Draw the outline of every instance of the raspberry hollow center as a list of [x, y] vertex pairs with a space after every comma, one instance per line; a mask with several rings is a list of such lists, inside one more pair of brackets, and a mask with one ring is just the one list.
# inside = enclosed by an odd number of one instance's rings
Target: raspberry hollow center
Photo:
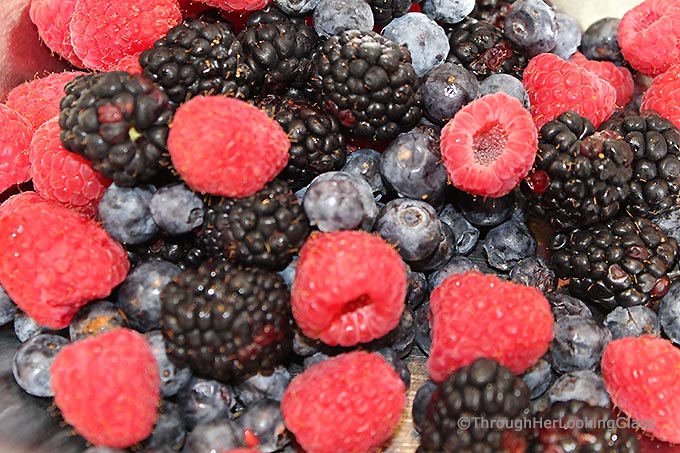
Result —
[[339, 315], [342, 316], [349, 314], [354, 313], [372, 304], [372, 301], [370, 297], [366, 295], [362, 295], [358, 297], [345, 303]]
[[493, 164], [496, 160], [504, 151], [507, 141], [507, 135], [503, 127], [499, 124], [494, 124], [489, 127], [485, 127], [475, 134], [473, 141], [473, 153], [474, 159], [478, 164], [486, 166]]

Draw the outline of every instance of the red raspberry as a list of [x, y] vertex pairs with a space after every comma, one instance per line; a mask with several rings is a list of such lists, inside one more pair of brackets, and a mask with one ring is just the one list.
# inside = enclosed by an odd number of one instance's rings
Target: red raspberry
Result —
[[648, 89], [644, 92], [641, 103], [640, 111], [644, 113], [655, 112], [673, 122], [675, 126], [680, 128], [680, 64], [672, 67], [666, 72], [654, 78]]
[[536, 362], [548, 349], [553, 336], [553, 318], [549, 302], [537, 288], [526, 286], [503, 280], [494, 275], [472, 271], [462, 274], [456, 274], [447, 278], [432, 291], [430, 299], [430, 318], [432, 330], [432, 343], [427, 365], [429, 375], [434, 381], [441, 382], [460, 367], [470, 364], [480, 357], [494, 359], [519, 375]]
[[69, 208], [91, 217], [95, 217], [99, 201], [112, 181], [104, 177], [92, 168], [91, 162], [80, 155], [69, 151], [64, 148], [60, 139], [59, 117], [55, 117], [42, 125], [35, 133], [31, 142], [29, 151], [34, 190], [46, 200], [53, 200]]
[[31, 138], [35, 130], [28, 120], [15, 110], [3, 104], [0, 104], [0, 193], [14, 185], [28, 181], [30, 178], [30, 165], [28, 151]]
[[11, 196], [4, 201], [0, 206], [0, 218], [17, 210], [20, 210], [24, 206], [32, 205], [40, 202], [44, 202], [40, 195], [33, 191], [26, 191]]
[[528, 173], [534, 162], [538, 143], [537, 130], [530, 114], [517, 99], [504, 93], [500, 92], [484, 96], [464, 106], [443, 128], [441, 134], [441, 154], [451, 183], [459, 189], [472, 194], [488, 197], [500, 197], [511, 192]]
[[113, 288], [124, 280], [129, 268], [127, 254], [121, 245], [112, 239], [97, 222], [53, 202], [30, 202], [19, 203], [0, 219], [0, 283], [17, 306], [42, 325], [55, 329], [65, 328], [80, 307], [91, 301], [108, 296]]
[[546, 123], [552, 120], [565, 111], [572, 110], [583, 116], [587, 117], [597, 127], [612, 114], [616, 106], [616, 90], [606, 81], [602, 79], [597, 75], [573, 62], [563, 60], [555, 54], [543, 53], [532, 58], [524, 71], [523, 82], [529, 96], [533, 118], [539, 130]]
[[390, 437], [399, 421], [406, 402], [404, 383], [390, 365], [378, 354], [360, 351], [356, 351], [338, 355], [309, 368], [292, 380], [281, 401], [281, 408], [285, 424], [305, 451], [310, 453], [321, 452], [362, 452], [373, 451]]
[[589, 60], [581, 52], [575, 52], [572, 56], [569, 61], [573, 62], [598, 75], [599, 77], [608, 82], [615, 88], [616, 94], [616, 104], [618, 108], [623, 108], [630, 100], [634, 92], [635, 84], [632, 74], [628, 68], [618, 66], [611, 62], [607, 61]]
[[115, 1], [95, 0], [77, 0], [70, 25], [71, 39], [76, 55], [82, 59], [84, 66], [90, 69], [104, 71], [114, 70], [119, 67], [119, 62], [126, 57], [136, 58], [146, 49], [152, 47], [157, 40], [165, 36], [169, 29], [178, 24], [182, 18], [177, 0], [119, 0]]
[[338, 231], [327, 233], [316, 232], [309, 237], [301, 249], [291, 292], [292, 312], [296, 322], [304, 334], [311, 338], [319, 339], [330, 345], [351, 346], [381, 337], [398, 325], [403, 310], [407, 286], [407, 277], [404, 263], [396, 250], [379, 236], [363, 231]]
[[61, 99], [64, 95], [64, 86], [75, 77], [87, 73], [74, 71], [68, 72], [53, 73], [44, 77], [35, 79], [17, 86], [8, 93], [5, 104], [9, 107], [14, 109], [25, 117], [32, 125], [35, 130], [46, 121], [58, 115], [60, 111], [60, 103]]
[[128, 328], [118, 328], [98, 335], [79, 340], [63, 347], [57, 355], [50, 369], [51, 381], [56, 406], [60, 409], [65, 421], [74, 427], [76, 431], [95, 446], [104, 446], [122, 449], [133, 445], [150, 436], [158, 416], [158, 404], [160, 397], [160, 376], [156, 360], [150, 345], [142, 334]]
[[260, 190], [283, 170], [287, 164], [290, 142], [286, 133], [279, 124], [258, 108], [238, 99], [222, 96], [195, 96], [178, 108], [171, 125], [168, 140], [168, 147], [174, 167], [188, 185], [197, 191], [230, 197], [246, 197]]
[[264, 8], [271, 0], [196, 0], [205, 4], [225, 11], [252, 11]]
[[80, 68], [84, 67], [82, 60], [75, 53], [71, 40], [70, 22], [74, 12], [77, 0], [31, 0], [29, 14], [31, 20], [36, 26], [40, 37], [50, 50], [54, 52], [75, 66]]
[[641, 428], [663, 441], [680, 444], [680, 350], [668, 340], [646, 335], [639, 337], [628, 337], [612, 341], [607, 346], [602, 357], [601, 370], [608, 391], [614, 404], [628, 416], [638, 421]]
[[618, 35], [618, 42], [623, 56], [633, 68], [648, 76], [655, 76], [664, 72], [672, 65], [680, 63], [680, 3], [676, 0], [645, 0], [624, 14], [619, 24]]

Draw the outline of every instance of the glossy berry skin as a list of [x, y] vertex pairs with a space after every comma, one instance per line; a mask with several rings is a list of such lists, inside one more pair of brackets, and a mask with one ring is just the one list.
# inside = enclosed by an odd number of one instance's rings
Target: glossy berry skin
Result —
[[230, 418], [232, 409], [236, 406], [237, 402], [234, 392], [233, 387], [226, 383], [200, 377], [193, 375], [187, 384], [181, 388], [177, 395], [177, 400], [185, 419], [188, 430], [193, 430], [196, 426], [205, 425], [223, 418]]
[[666, 336], [676, 344], [680, 344], [680, 318], [678, 314], [680, 313], [680, 285], [676, 284], [673, 284], [666, 295], [661, 299], [658, 311], [659, 321]]
[[583, 33], [580, 49], [584, 56], [590, 60], [610, 61], [620, 66], [624, 63], [618, 41], [618, 33], [620, 18], [611, 17], [607, 17], [598, 20], [589, 25]]
[[339, 1], [341, 0], [320, 0], [313, 13], [314, 28], [318, 35], [326, 38], [334, 35], [338, 35], [348, 30], [357, 30], [363, 32], [369, 32], [373, 30], [374, 23], [374, 19], [369, 3], [359, 0]]
[[129, 327], [129, 323], [124, 313], [120, 310], [112, 303], [106, 300], [98, 300], [90, 303], [81, 308], [73, 318], [68, 328], [70, 341], [75, 341], [103, 333], [107, 331], [123, 327]]
[[502, 271], [509, 271], [521, 261], [534, 255], [537, 247], [537, 241], [525, 223], [513, 220], [510, 220], [490, 230], [489, 230], [482, 244], [489, 265]]
[[50, 368], [55, 358], [59, 352], [69, 341], [64, 337], [52, 334], [45, 333], [34, 336], [23, 343], [16, 352], [12, 361], [12, 370], [14, 378], [21, 388], [30, 395], [41, 397], [50, 397], [54, 395], [50, 385]]
[[556, 43], [557, 26], [555, 13], [552, 7], [541, 0], [517, 0], [511, 7], [505, 19], [503, 28], [505, 36], [516, 46], [525, 49], [530, 57], [550, 51], [555, 47]]
[[[618, 307], [608, 314], [604, 321], [605, 325], [612, 334], [612, 339], [617, 339], [627, 337], [637, 337], [646, 334], [654, 336], [660, 336], [661, 330], [659, 317], [655, 311], [648, 307], [644, 306], [636, 306], [632, 307]], [[660, 302], [659, 311], [661, 313], [661, 307], [664, 302]]]
[[160, 230], [154, 221], [149, 205], [153, 195], [153, 189], [149, 186], [127, 187], [121, 187], [113, 183], [106, 189], [97, 207], [99, 216], [103, 227], [112, 237], [120, 242], [128, 244], [139, 244], [152, 238]]
[[576, 316], [567, 316], [556, 323], [551, 349], [553, 367], [559, 372], [567, 372], [582, 369], [594, 369], [599, 365], [602, 354], [612, 337], [611, 333], [605, 326], [590, 319], [586, 319]]
[[569, 372], [563, 374], [553, 381], [549, 389], [547, 395], [551, 404], [558, 402], [565, 402], [573, 400], [582, 401], [594, 406], [598, 406], [609, 408], [612, 406], [610, 398], [600, 373], [595, 371], [582, 369]]
[[380, 169], [381, 153], [373, 149], [367, 148], [360, 148], [349, 154], [344, 165], [341, 169], [341, 171], [361, 176], [369, 183], [374, 197], [377, 201], [381, 200], [387, 193], [387, 189], [381, 176]]
[[190, 190], [183, 184], [174, 184], [161, 187], [154, 193], [149, 202], [149, 208], [154, 222], [161, 229], [171, 235], [178, 235], [189, 232], [203, 223], [204, 207], [203, 202], [197, 194]]
[[191, 370], [186, 367], [179, 367], [169, 360], [166, 351], [166, 344], [160, 330], [151, 330], [144, 334], [154, 354], [159, 370], [159, 375], [161, 379], [161, 395], [166, 398], [174, 396], [183, 388], [188, 384], [192, 376]]
[[438, 125], [443, 125], [450, 119], [466, 104], [480, 96], [480, 90], [479, 83], [473, 74], [460, 65], [444, 62], [434, 67], [423, 76], [421, 89], [423, 97], [423, 111], [426, 118]]

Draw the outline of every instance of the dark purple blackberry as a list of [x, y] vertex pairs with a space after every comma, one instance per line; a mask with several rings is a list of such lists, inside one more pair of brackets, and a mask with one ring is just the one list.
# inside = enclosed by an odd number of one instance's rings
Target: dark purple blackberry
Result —
[[244, 266], [256, 266], [266, 269], [279, 271], [284, 269], [291, 261], [310, 233], [309, 222], [295, 195], [284, 181], [274, 180], [266, 185], [263, 189], [250, 196], [236, 199], [223, 197], [212, 200], [207, 209], [200, 234], [200, 240], [205, 250], [212, 256], [222, 256]]
[[340, 169], [344, 165], [347, 154], [346, 138], [337, 119], [330, 114], [301, 99], [281, 98], [274, 95], [267, 95], [257, 105], [279, 123], [290, 139], [289, 159], [287, 165], [281, 173], [278, 178], [285, 179], [292, 190], [298, 190], [305, 186], [317, 176], [323, 173]]
[[164, 173], [170, 162], [166, 147], [169, 127], [174, 111], [166, 95], [145, 77], [118, 71], [97, 73], [78, 76], [65, 86], [65, 96], [61, 99], [59, 122], [61, 129], [60, 138], [65, 148], [83, 156], [91, 162], [94, 169], [121, 187], [128, 187], [152, 180], [155, 176]]
[[556, 275], [560, 278], [569, 280], [569, 290], [575, 297], [597, 303], [608, 310], [618, 306], [628, 307], [656, 302], [667, 293], [671, 283], [668, 273], [677, 261], [678, 242], [673, 238], [667, 237], [659, 227], [650, 220], [623, 215], [605, 224], [598, 224], [568, 233], [555, 233], [550, 241], [551, 259]]
[[633, 168], [633, 178], [631, 182], [628, 206], [628, 211], [634, 214], [648, 217], [669, 211], [678, 205], [680, 201], [680, 131], [668, 120], [655, 114], [644, 117], [638, 115], [631, 114], [613, 118], [605, 122], [600, 126], [600, 130], [611, 129], [622, 135], [634, 153]]
[[404, 47], [374, 32], [361, 32], [357, 30], [350, 30], [331, 37], [318, 47], [314, 54], [310, 79], [311, 93], [318, 105], [335, 115], [343, 126], [359, 137], [366, 137], [381, 140], [391, 140], [400, 133], [412, 129], [422, 117], [421, 95], [418, 89], [419, 80], [412, 65], [409, 51]]
[[460, 64], [471, 71], [480, 81], [492, 74], [502, 73], [511, 75], [521, 79], [524, 69], [529, 61], [526, 54], [516, 48], [504, 37], [501, 29], [487, 22], [470, 18], [452, 26], [447, 33], [449, 37], [450, 49], [447, 61], [456, 64]]
[[193, 231], [182, 235], [174, 235], [158, 234], [149, 240], [139, 244], [128, 244], [126, 248], [129, 261], [133, 267], [142, 262], [146, 261], [151, 258], [158, 258], [176, 265], [181, 269], [196, 268], [209, 258], [197, 236]]
[[560, 451], [636, 453], [640, 451], [639, 444], [634, 432], [631, 428], [624, 426], [609, 408], [591, 405], [583, 401], [574, 400], [564, 402], [560, 401], [553, 404], [546, 410], [537, 415], [537, 428], [535, 438], [531, 444], [528, 451], [532, 453], [556, 452]]
[[295, 18], [287, 15], [274, 5], [270, 4], [262, 10], [255, 11], [249, 15], [245, 23], [245, 28], [239, 33], [238, 38], [243, 47], [243, 54], [248, 65], [252, 70], [261, 93], [268, 93], [291, 86], [298, 87], [303, 87], [308, 79], [311, 63], [311, 55], [316, 46], [318, 39], [318, 35], [312, 27], [306, 25], [303, 18]]
[[290, 296], [284, 281], [278, 274], [255, 268], [244, 269], [225, 261], [208, 261], [195, 270], [185, 270], [161, 291], [161, 318], [168, 356], [177, 366], [188, 366], [198, 374], [221, 380], [241, 379], [258, 372], [265, 374], [271, 373], [289, 351], [292, 343]]
[[426, 413], [425, 420], [420, 424], [421, 443], [417, 451], [421, 453], [440, 452], [495, 452], [516, 451], [513, 447], [523, 443], [528, 433], [530, 411], [530, 391], [524, 382], [507, 368], [490, 359], [480, 358], [468, 366], [461, 367], [440, 384], [431, 397]]
[[370, 6], [373, 13], [375, 24], [382, 26], [388, 24], [393, 19], [405, 15], [410, 9], [412, 4], [412, 0], [365, 0]]
[[232, 25], [228, 22], [206, 17], [188, 18], [168, 31], [166, 36], [156, 41], [153, 47], [142, 52], [139, 59], [143, 75], [151, 80], [168, 95], [172, 103], [176, 106], [197, 95], [225, 95], [247, 100], [251, 96], [255, 75], [246, 61], [241, 43], [234, 35]]
[[474, 10], [468, 15], [472, 18], [490, 23], [497, 27], [502, 28], [506, 17], [515, 0], [476, 0], [476, 4]]
[[568, 231], [611, 219], [625, 207], [630, 190], [632, 171], [633, 152], [622, 136], [613, 131], [596, 132], [592, 122], [572, 111], [568, 111], [542, 126], [539, 135], [539, 147], [533, 168], [521, 185], [521, 190], [528, 199], [533, 214], [546, 220], [557, 231]]

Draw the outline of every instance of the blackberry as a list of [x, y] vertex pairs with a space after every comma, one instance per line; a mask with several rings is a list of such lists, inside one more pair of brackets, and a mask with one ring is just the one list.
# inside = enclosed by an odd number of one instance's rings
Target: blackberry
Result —
[[271, 270], [283, 270], [291, 261], [310, 233], [309, 222], [295, 195], [284, 181], [274, 180], [266, 185], [263, 189], [250, 196], [236, 199], [223, 197], [214, 199], [207, 209], [199, 238], [205, 250], [212, 256], [223, 256], [230, 260], [245, 266], [257, 266]]
[[285, 179], [292, 190], [298, 190], [305, 186], [317, 176], [323, 173], [340, 169], [344, 165], [347, 154], [346, 138], [337, 119], [330, 114], [301, 99], [281, 98], [274, 95], [267, 95], [257, 105], [279, 123], [290, 139], [289, 159], [287, 165], [281, 173], [278, 178]]
[[126, 248], [129, 261], [133, 267], [140, 263], [152, 258], [158, 258], [176, 265], [181, 269], [196, 268], [209, 258], [202, 246], [195, 232], [191, 232], [181, 235], [170, 235], [159, 233], [147, 241], [139, 244], [128, 244]]
[[450, 47], [447, 61], [455, 64], [459, 64], [471, 71], [480, 81], [492, 74], [508, 74], [521, 79], [524, 69], [529, 61], [526, 54], [512, 45], [503, 35], [502, 29], [487, 22], [477, 20], [473, 18], [469, 18], [452, 26], [448, 32]]
[[473, 10], [468, 16], [472, 18], [490, 23], [497, 27], [502, 28], [504, 24], [505, 17], [506, 17], [515, 0], [476, 0], [476, 4]]
[[572, 111], [567, 111], [542, 127], [539, 136], [539, 147], [533, 168], [520, 187], [525, 196], [531, 201], [530, 208], [537, 217], [546, 219], [553, 228], [559, 231], [568, 231], [611, 219], [624, 208], [630, 191], [633, 155], [629, 145], [619, 134], [613, 131], [596, 132], [592, 122]]
[[539, 427], [536, 431], [534, 440], [529, 448], [529, 453], [537, 453], [563, 451], [573, 451], [613, 453], [636, 453], [640, 451], [638, 441], [633, 430], [621, 424], [608, 408], [597, 406], [593, 406], [583, 401], [571, 400], [564, 402], [557, 402], [538, 415]]
[[551, 259], [556, 275], [560, 278], [569, 280], [569, 290], [575, 297], [597, 303], [607, 309], [612, 309], [618, 306], [628, 307], [656, 302], [667, 293], [671, 283], [668, 273], [676, 263], [678, 244], [674, 238], [667, 237], [659, 227], [650, 220], [643, 218], [623, 215], [605, 224], [597, 224], [587, 228], [577, 229], [569, 233], [556, 233], [550, 238]]
[[677, 206], [680, 199], [680, 131], [668, 120], [655, 114], [644, 117], [633, 114], [629, 114], [610, 119], [600, 126], [601, 130], [611, 129], [621, 134], [629, 145], [634, 154], [633, 169], [633, 178], [631, 182], [628, 209], [633, 215], [652, 216], [666, 212]]
[[118, 71], [82, 75], [75, 78], [65, 86], [65, 96], [61, 99], [59, 122], [61, 129], [60, 138], [65, 148], [83, 156], [91, 162], [94, 169], [114, 181], [119, 187], [130, 187], [150, 180], [163, 172], [170, 162], [166, 147], [170, 121], [174, 112], [166, 95], [151, 82], [142, 76]]
[[376, 25], [383, 26], [389, 23], [393, 19], [405, 15], [410, 9], [412, 4], [412, 0], [366, 0], [370, 6], [373, 13], [374, 20]]
[[243, 269], [223, 260], [211, 261], [206, 262], [197, 269], [183, 271], [161, 291], [161, 317], [168, 356], [177, 366], [189, 366], [195, 373], [219, 380], [239, 380], [255, 373], [271, 374], [292, 347], [291, 317], [288, 290], [282, 278], [277, 274], [255, 268]]
[[245, 28], [239, 33], [238, 38], [243, 47], [243, 54], [248, 65], [252, 69], [255, 79], [256, 86], [260, 87], [261, 92], [267, 93], [291, 86], [302, 87], [306, 84], [309, 74], [311, 62], [311, 55], [317, 44], [318, 36], [312, 27], [305, 25], [303, 18], [295, 18], [288, 16], [275, 6], [271, 4], [261, 10], [255, 11], [249, 15], [245, 23]]
[[205, 16], [198, 18], [188, 18], [169, 30], [166, 35], [155, 42], [153, 47], [142, 52], [139, 59], [143, 75], [151, 80], [168, 95], [171, 101], [176, 107], [195, 95], [226, 95], [245, 100], [251, 96], [255, 75], [251, 67], [247, 65], [242, 46], [234, 34], [230, 23]]
[[350, 30], [331, 37], [318, 47], [314, 54], [310, 79], [311, 90], [316, 102], [337, 117], [341, 124], [358, 137], [367, 137], [380, 140], [391, 140], [400, 133], [412, 129], [422, 117], [421, 95], [418, 89], [419, 80], [412, 65], [409, 51], [404, 47], [374, 32], [361, 32], [357, 30]]
[[417, 451], [421, 453], [430, 452], [494, 452], [517, 451], [513, 448], [523, 443], [528, 433], [530, 409], [529, 389], [524, 382], [505, 367], [490, 359], [480, 358], [471, 364], [460, 368], [439, 385], [433, 393], [421, 426], [421, 443]]

